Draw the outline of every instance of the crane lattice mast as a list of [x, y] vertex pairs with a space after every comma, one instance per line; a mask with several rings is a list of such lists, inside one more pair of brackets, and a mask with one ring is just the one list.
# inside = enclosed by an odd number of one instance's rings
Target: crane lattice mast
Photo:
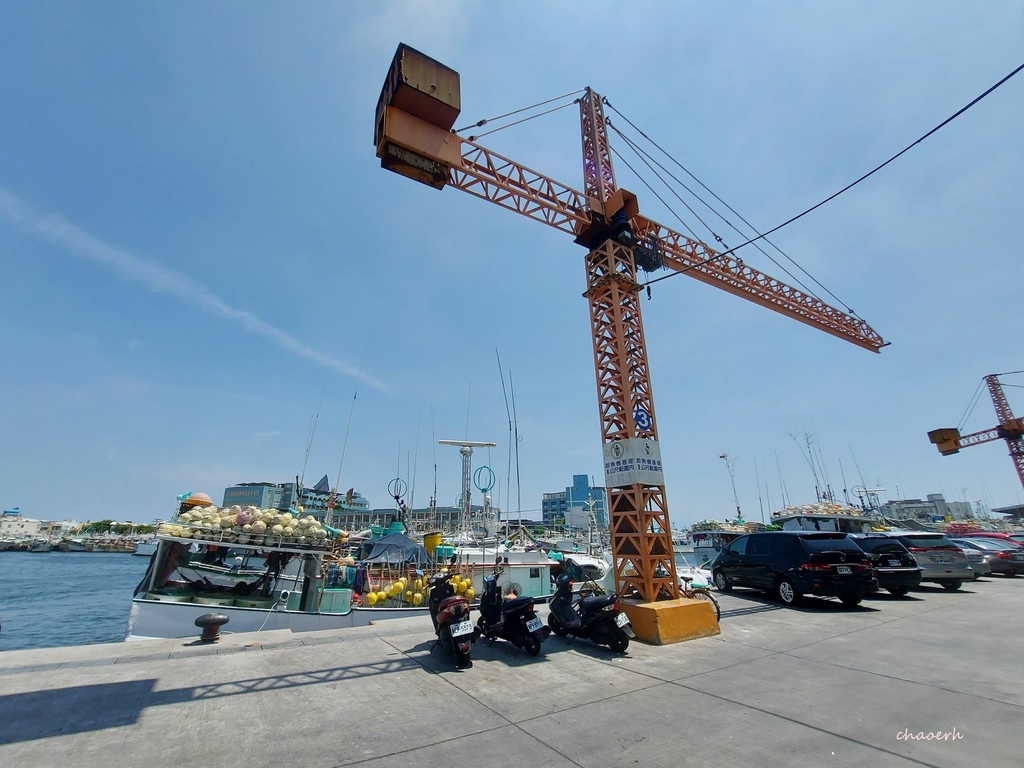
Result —
[[1003, 439], [1006, 443], [1021, 484], [1024, 488], [1024, 418], [1015, 418], [998, 378], [998, 373], [985, 376], [985, 381], [991, 397], [998, 420], [998, 426], [962, 436], [957, 428], [944, 428], [931, 431], [927, 435], [943, 456], [958, 453], [961, 448]]

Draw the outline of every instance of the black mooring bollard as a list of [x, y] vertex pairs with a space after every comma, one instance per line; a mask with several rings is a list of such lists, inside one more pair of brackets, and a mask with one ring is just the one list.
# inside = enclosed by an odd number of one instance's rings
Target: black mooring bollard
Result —
[[229, 617], [222, 613], [208, 613], [197, 618], [194, 623], [198, 627], [202, 628], [202, 633], [200, 641], [204, 643], [213, 643], [218, 641], [220, 637], [220, 627], [229, 622]]

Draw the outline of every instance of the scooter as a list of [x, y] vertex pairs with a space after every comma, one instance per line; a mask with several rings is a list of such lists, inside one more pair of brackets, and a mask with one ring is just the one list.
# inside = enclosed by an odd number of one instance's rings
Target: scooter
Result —
[[517, 647], [524, 648], [532, 657], [541, 654], [541, 645], [551, 631], [535, 613], [533, 597], [519, 597], [514, 592], [504, 596], [497, 582], [503, 570], [499, 558], [494, 567], [492, 575], [484, 577], [483, 582], [484, 589], [479, 605], [480, 614], [476, 626], [476, 634], [491, 640], [491, 645], [498, 637], [507, 640]]
[[571, 560], [567, 560], [565, 571], [556, 578], [556, 588], [549, 605], [548, 625], [555, 634], [562, 637], [569, 636], [588, 638], [599, 645], [607, 645], [613, 652], [624, 653], [628, 647], [630, 639], [635, 637], [627, 615], [619, 610], [619, 596], [615, 594], [602, 594], [575, 598], [572, 589], [574, 575], [582, 575], [582, 571]]
[[466, 598], [458, 594], [451, 580], [454, 575], [443, 572], [431, 576], [427, 583], [430, 589], [429, 610], [437, 639], [435, 645], [441, 644], [450, 655], [455, 655], [456, 668], [471, 668], [473, 665], [471, 657], [471, 647], [476, 638], [470, 615], [470, 603]]

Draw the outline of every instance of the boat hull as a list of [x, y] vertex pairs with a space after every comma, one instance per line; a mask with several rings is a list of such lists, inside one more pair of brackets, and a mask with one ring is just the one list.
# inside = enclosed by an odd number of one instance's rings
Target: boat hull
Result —
[[354, 607], [344, 613], [315, 613], [286, 610], [281, 605], [270, 609], [155, 600], [138, 597], [133, 600], [130, 608], [125, 640], [129, 641], [164, 638], [195, 637], [201, 633], [194, 623], [198, 617], [213, 612], [225, 614], [229, 620], [222, 630], [224, 634], [280, 630], [305, 632], [365, 626], [388, 619], [421, 617], [429, 628], [429, 611], [426, 606], [411, 608], [376, 608]]

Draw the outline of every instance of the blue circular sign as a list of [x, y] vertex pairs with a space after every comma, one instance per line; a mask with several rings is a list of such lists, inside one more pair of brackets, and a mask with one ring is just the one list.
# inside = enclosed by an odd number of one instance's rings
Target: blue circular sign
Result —
[[634, 418], [636, 425], [640, 430], [645, 431], [650, 430], [653, 424], [650, 414], [641, 406], [636, 406], [634, 413]]

